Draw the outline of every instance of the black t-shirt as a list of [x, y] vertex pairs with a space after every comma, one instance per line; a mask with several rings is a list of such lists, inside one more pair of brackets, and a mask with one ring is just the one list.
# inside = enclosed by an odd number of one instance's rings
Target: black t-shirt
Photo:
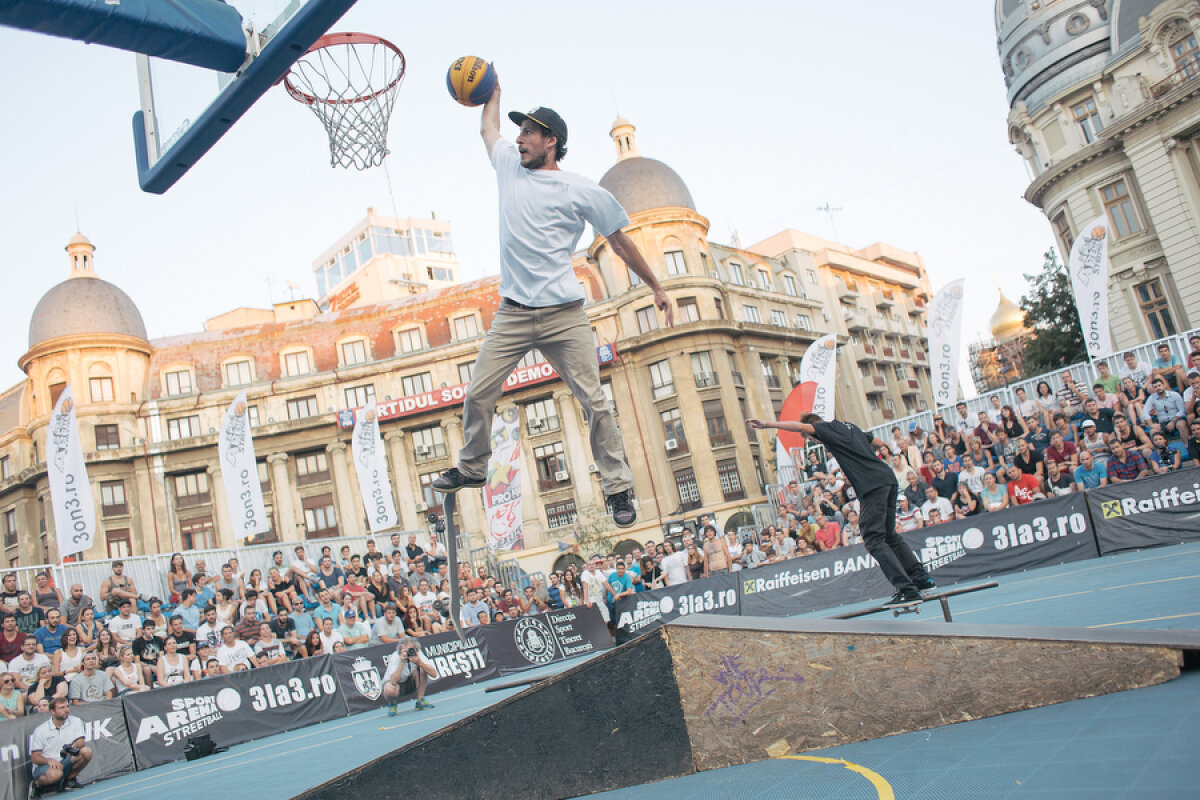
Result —
[[131, 646], [134, 655], [144, 663], [151, 664], [157, 664], [158, 659], [164, 648], [164, 639], [154, 636], [148, 640], [143, 636], [139, 636], [133, 642]]
[[1112, 434], [1114, 431], [1114, 421], [1113, 423], [1114, 410], [1107, 408], [1099, 408], [1096, 417], [1090, 417], [1084, 414], [1084, 419], [1090, 419], [1095, 422], [1097, 431], [1102, 434]]
[[937, 492], [939, 496], [947, 499], [951, 499], [956, 491], [958, 483], [957, 474], [949, 472], [943, 472], [940, 477], [935, 474], [930, 484]]
[[425, 552], [423, 548], [416, 544], [412, 544], [405, 547], [406, 554], [409, 559], [416, 559], [423, 555]]
[[1044, 457], [1035, 450], [1030, 449], [1028, 460], [1019, 453], [1014, 456], [1013, 462], [1023, 473], [1036, 476], [1038, 471], [1037, 468], [1040, 463], [1045, 471], [1044, 462]]
[[906, 482], [902, 489], [903, 494], [908, 500], [911, 508], [919, 508], [926, 501], [926, 492], [927, 484], [918, 479], [915, 488], [909, 486]]
[[1188, 439], [1189, 458], [1194, 459], [1200, 459], [1200, 439], [1195, 438], [1193, 437]]
[[175, 639], [180, 653], [191, 654], [191, 648], [195, 643], [196, 639], [194, 634], [185, 630], [179, 634], [169, 633], [167, 634]]
[[286, 624], [281, 625], [278, 618], [272, 619], [268, 624], [274, 636], [280, 639], [288, 639], [296, 630], [296, 626], [294, 621], [290, 617], [286, 620]]
[[877, 457], [872, 446], [872, 438], [854, 424], [838, 420], [813, 423], [814, 437], [826, 447], [827, 451], [835, 457], [841, 469], [860, 497], [873, 489], [897, 485], [897, 479], [891, 468]]

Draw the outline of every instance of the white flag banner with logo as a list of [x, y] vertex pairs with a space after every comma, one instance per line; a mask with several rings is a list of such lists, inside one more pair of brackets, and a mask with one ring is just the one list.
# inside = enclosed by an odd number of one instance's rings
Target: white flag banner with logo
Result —
[[226, 411], [220, 430], [218, 446], [220, 467], [231, 521], [236, 539], [247, 538], [270, 530], [269, 519], [265, 510], [252, 439], [245, 391], [242, 390]]
[[951, 406], [957, 401], [964, 285], [965, 279], [958, 279], [948, 284], [934, 295], [928, 312], [927, 333], [935, 407]]
[[72, 387], [69, 383], [63, 390], [54, 407], [47, 432], [46, 447], [48, 475], [54, 524], [60, 558], [84, 552], [91, 548], [95, 535], [95, 510], [79, 438]]
[[495, 415], [492, 428], [492, 454], [488, 465], [487, 480], [483, 490], [489, 546], [493, 551], [503, 549], [518, 549], [523, 546], [519, 425], [519, 413], [516, 407], [510, 407]]
[[361, 495], [367, 514], [371, 532], [375, 533], [398, 526], [398, 520], [389, 477], [388, 464], [379, 429], [376, 405], [373, 400], [356, 413], [356, 421], [352, 436], [352, 454]]
[[1068, 261], [1068, 271], [1089, 359], [1093, 360], [1108, 356], [1112, 351], [1111, 337], [1109, 327], [1108, 292], [1108, 231], [1107, 218], [1103, 215], [1090, 222], [1073, 244]]
[[812, 413], [817, 413], [824, 421], [831, 421], [834, 417], [836, 382], [836, 334], [829, 333], [816, 340], [804, 353], [799, 367], [801, 384], [814, 383], [812, 402]]

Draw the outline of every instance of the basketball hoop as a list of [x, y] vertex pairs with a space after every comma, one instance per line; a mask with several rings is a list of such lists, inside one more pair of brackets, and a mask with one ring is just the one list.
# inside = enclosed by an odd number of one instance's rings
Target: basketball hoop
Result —
[[286, 90], [294, 99], [313, 110], [325, 128], [329, 139], [331, 166], [366, 168], [380, 165], [387, 154], [387, 130], [397, 91], [405, 73], [405, 57], [395, 45], [377, 36], [360, 33], [333, 33], [321, 37], [292, 67], [283, 80]]

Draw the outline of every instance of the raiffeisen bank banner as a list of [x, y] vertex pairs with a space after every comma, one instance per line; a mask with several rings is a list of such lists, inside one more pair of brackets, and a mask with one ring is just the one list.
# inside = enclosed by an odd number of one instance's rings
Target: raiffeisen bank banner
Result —
[[[901, 535], [939, 584], [946, 585], [979, 579], [986, 576], [1096, 557], [1097, 551], [1089, 523], [1083, 494], [1073, 494], [961, 520], [952, 521]], [[753, 616], [784, 616], [875, 599], [885, 599], [894, 591], [862, 544], [735, 573], [738, 579], [741, 615]]]
[[1194, 467], [1163, 475], [1088, 491], [1088, 499], [1096, 532], [1096, 538], [1102, 554], [1121, 550], [1200, 540], [1200, 469]]

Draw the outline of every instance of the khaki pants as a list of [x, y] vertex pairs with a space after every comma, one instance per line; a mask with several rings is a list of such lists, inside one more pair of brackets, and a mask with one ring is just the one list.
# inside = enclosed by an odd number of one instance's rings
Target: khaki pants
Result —
[[480, 350], [464, 400], [463, 424], [465, 444], [459, 454], [458, 469], [466, 476], [485, 480], [491, 451], [491, 429], [496, 405], [502, 393], [505, 381], [522, 358], [535, 347], [539, 350], [580, 402], [587, 419], [592, 456], [601, 476], [604, 494], [609, 495], [633, 488], [632, 474], [626, 458], [623, 443], [608, 401], [601, 388], [595, 348], [589, 323], [581, 301], [564, 305], [522, 310], [502, 301]]

